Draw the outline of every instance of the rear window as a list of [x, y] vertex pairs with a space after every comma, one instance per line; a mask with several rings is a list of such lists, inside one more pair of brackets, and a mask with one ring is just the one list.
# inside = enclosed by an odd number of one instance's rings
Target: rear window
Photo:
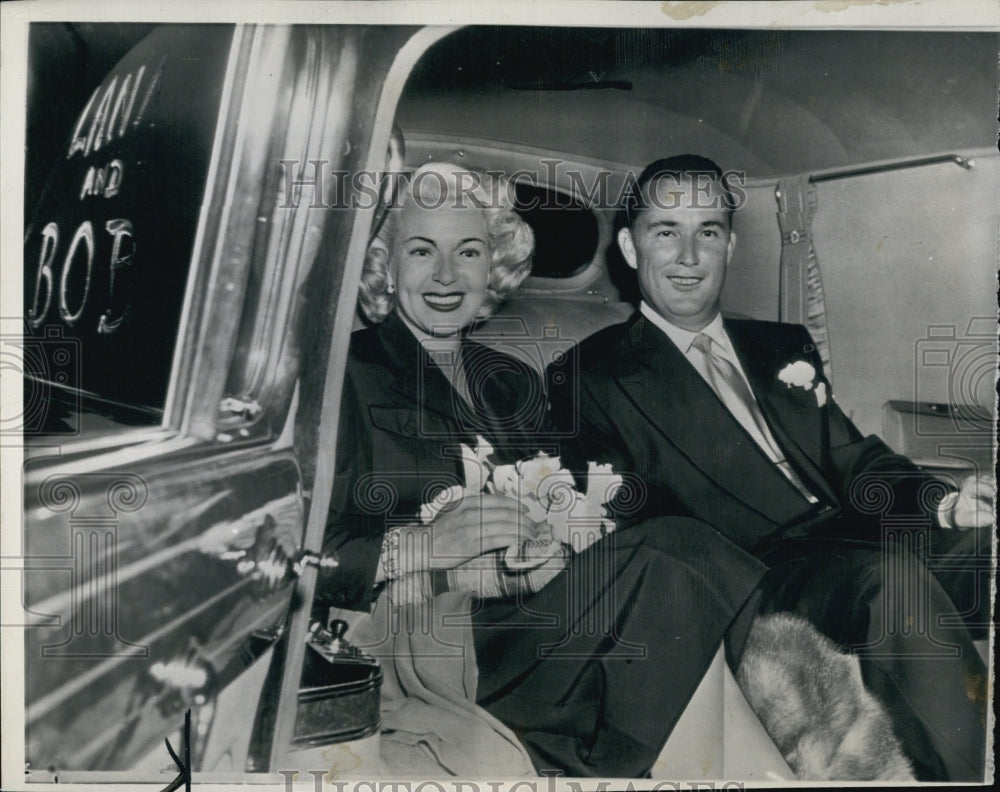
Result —
[[533, 228], [536, 243], [532, 272], [532, 277], [553, 278], [569, 278], [581, 272], [594, 259], [599, 239], [598, 221], [593, 212], [576, 199], [566, 193], [519, 181], [515, 186], [517, 202], [516, 211]]

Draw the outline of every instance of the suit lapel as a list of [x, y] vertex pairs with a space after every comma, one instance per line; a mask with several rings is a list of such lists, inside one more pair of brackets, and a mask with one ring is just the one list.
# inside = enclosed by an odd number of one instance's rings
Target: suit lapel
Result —
[[[698, 468], [721, 488], [770, 520], [782, 525], [800, 515], [805, 502], [726, 408], [682, 353], [659, 329], [640, 317], [630, 328], [620, 349], [619, 387], [645, 418]], [[793, 497], [775, 497], [776, 490]]]
[[792, 462], [807, 479], [808, 484], [816, 494], [822, 494], [834, 504], [838, 498], [828, 484], [819, 466], [822, 453], [822, 424], [814, 390], [788, 386], [777, 377], [780, 366], [793, 362], [791, 358], [779, 357], [784, 351], [767, 344], [753, 332], [753, 324], [736, 320], [724, 320], [724, 325], [764, 416], [775, 438]]

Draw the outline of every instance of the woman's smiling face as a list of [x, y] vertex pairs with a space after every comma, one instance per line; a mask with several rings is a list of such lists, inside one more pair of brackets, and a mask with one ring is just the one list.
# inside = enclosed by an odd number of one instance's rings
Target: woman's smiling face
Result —
[[484, 213], [474, 206], [459, 208], [446, 204], [433, 208], [412, 200], [402, 208], [391, 258], [397, 294], [396, 308], [400, 316], [419, 339], [454, 335], [478, 318], [486, 298], [491, 264], [491, 255]]

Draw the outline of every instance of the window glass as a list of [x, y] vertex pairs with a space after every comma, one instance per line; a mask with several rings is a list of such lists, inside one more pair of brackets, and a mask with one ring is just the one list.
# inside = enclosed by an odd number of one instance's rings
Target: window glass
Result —
[[549, 278], [568, 278], [578, 273], [592, 261], [596, 252], [599, 238], [598, 221], [592, 211], [566, 193], [518, 181], [515, 186], [518, 213], [533, 229], [535, 236], [535, 252], [531, 276]]
[[[167, 26], [151, 32], [115, 65], [79, 108], [66, 133], [66, 140], [25, 232], [23, 369], [25, 376], [24, 434], [79, 434], [161, 424], [169, 384], [233, 28], [227, 25]], [[58, 101], [58, 90], [37, 88], [31, 102]], [[102, 43], [100, 25], [85, 31], [95, 47]], [[32, 36], [31, 42], [39, 47], [52, 37]]]

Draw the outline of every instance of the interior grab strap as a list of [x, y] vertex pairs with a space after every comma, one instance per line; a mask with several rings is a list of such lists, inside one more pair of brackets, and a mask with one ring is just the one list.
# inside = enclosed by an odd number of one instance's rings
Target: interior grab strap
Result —
[[820, 269], [813, 242], [812, 223], [817, 203], [815, 187], [807, 175], [786, 178], [779, 181], [775, 194], [778, 207], [777, 216], [781, 234], [780, 279], [780, 321], [806, 325], [818, 350], [828, 379], [832, 382], [832, 373], [823, 289]]

